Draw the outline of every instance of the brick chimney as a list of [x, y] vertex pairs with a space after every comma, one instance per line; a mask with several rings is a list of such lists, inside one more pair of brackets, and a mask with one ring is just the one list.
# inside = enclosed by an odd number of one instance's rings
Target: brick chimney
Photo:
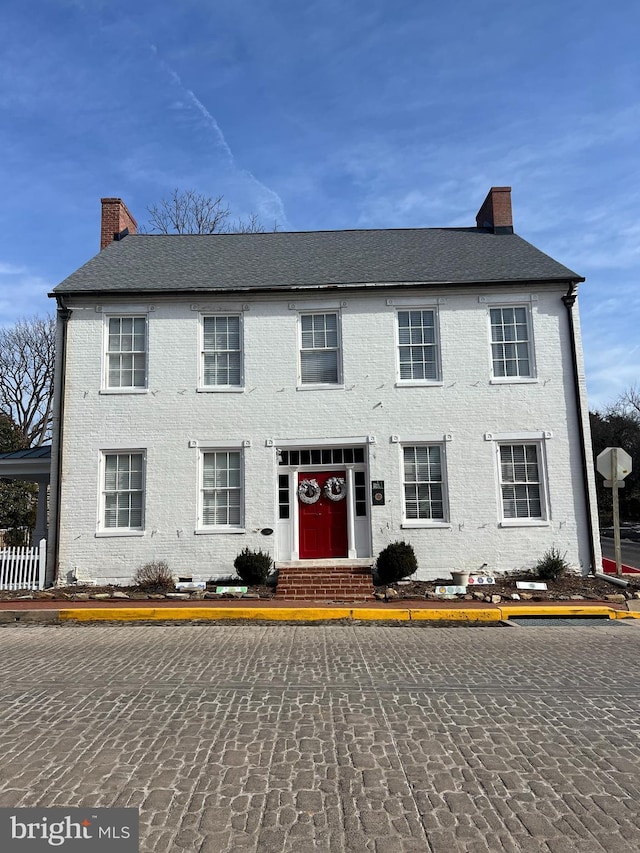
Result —
[[101, 198], [102, 209], [101, 226], [101, 242], [100, 249], [103, 249], [119, 237], [126, 228], [129, 234], [137, 234], [137, 223], [122, 200], [118, 198]]
[[496, 234], [513, 234], [513, 228], [511, 198], [511, 187], [492, 187], [484, 201], [476, 217], [477, 227], [490, 229]]

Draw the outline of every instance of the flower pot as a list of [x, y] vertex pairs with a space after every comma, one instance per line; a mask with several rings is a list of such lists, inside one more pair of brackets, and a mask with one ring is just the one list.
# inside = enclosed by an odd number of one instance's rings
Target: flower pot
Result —
[[467, 586], [469, 579], [469, 571], [452, 571], [453, 584], [457, 586]]

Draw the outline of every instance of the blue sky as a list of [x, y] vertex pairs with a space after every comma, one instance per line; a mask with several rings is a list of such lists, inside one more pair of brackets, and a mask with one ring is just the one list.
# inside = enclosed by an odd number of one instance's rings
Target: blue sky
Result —
[[628, 0], [604, 4], [590, 0], [538, 0], [534, 3], [484, 4], [463, 0], [440, 3], [399, 0], [173, 0], [29, 0], [3, 0], [0, 12], [3, 49], [0, 55], [0, 184], [4, 190], [0, 216], [0, 326], [53, 308], [45, 293], [98, 250], [100, 196], [121, 196], [141, 224], [148, 206], [178, 187], [224, 197], [237, 217], [256, 212], [267, 226], [276, 220], [284, 230], [471, 225], [490, 185], [512, 185], [515, 231], [587, 279], [580, 296], [590, 406], [603, 406], [640, 378], [640, 100], [640, 3]]

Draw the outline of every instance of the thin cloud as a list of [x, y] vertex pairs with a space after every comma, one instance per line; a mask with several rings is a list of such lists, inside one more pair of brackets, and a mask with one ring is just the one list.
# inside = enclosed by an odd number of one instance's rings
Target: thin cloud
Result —
[[175, 106], [179, 108], [192, 108], [199, 115], [202, 125], [213, 134], [216, 145], [223, 153], [230, 168], [245, 178], [258, 189], [261, 197], [257, 200], [261, 214], [272, 217], [282, 225], [287, 220], [283, 201], [276, 192], [264, 184], [252, 173], [247, 169], [239, 167], [235, 157], [216, 119], [193, 91], [184, 84], [179, 74], [169, 66], [167, 62], [159, 57], [157, 47], [152, 44], [151, 49], [159, 64], [170, 77], [172, 81], [182, 92], [186, 99], [187, 103], [176, 102]]

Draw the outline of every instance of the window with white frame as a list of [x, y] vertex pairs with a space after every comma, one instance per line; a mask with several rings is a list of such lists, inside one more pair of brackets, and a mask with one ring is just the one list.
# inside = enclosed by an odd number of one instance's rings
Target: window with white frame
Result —
[[207, 387], [217, 388], [232, 387], [242, 387], [242, 354], [241, 323], [239, 315], [216, 315], [202, 317], [202, 386]]
[[146, 382], [147, 342], [146, 317], [140, 316], [108, 317], [106, 367], [106, 387], [115, 389], [128, 388], [146, 388]]
[[543, 473], [540, 444], [536, 442], [520, 442], [516, 443], [499, 443], [498, 448], [498, 458], [503, 520], [516, 520], [521, 519], [542, 520], [546, 519], [544, 500]]
[[490, 307], [491, 340], [493, 371], [494, 378], [532, 378], [534, 374], [533, 364], [532, 339], [528, 306]]
[[300, 315], [301, 344], [300, 357], [300, 380], [302, 385], [323, 384], [339, 384], [341, 367], [340, 362], [339, 324], [338, 313], [314, 313]]
[[402, 382], [410, 380], [428, 382], [438, 381], [440, 377], [436, 317], [436, 312], [433, 308], [425, 310], [399, 310], [397, 316], [398, 325], [399, 377]]
[[144, 453], [140, 451], [132, 452], [118, 452], [103, 452], [102, 515], [102, 528], [106, 530], [141, 531], [143, 527], [144, 483]]
[[201, 527], [227, 527], [238, 528], [242, 526], [242, 460], [240, 451], [232, 450], [209, 450], [202, 452], [201, 510]]
[[446, 521], [445, 507], [443, 449], [440, 445], [403, 446], [403, 464], [405, 520], [410, 521]]

